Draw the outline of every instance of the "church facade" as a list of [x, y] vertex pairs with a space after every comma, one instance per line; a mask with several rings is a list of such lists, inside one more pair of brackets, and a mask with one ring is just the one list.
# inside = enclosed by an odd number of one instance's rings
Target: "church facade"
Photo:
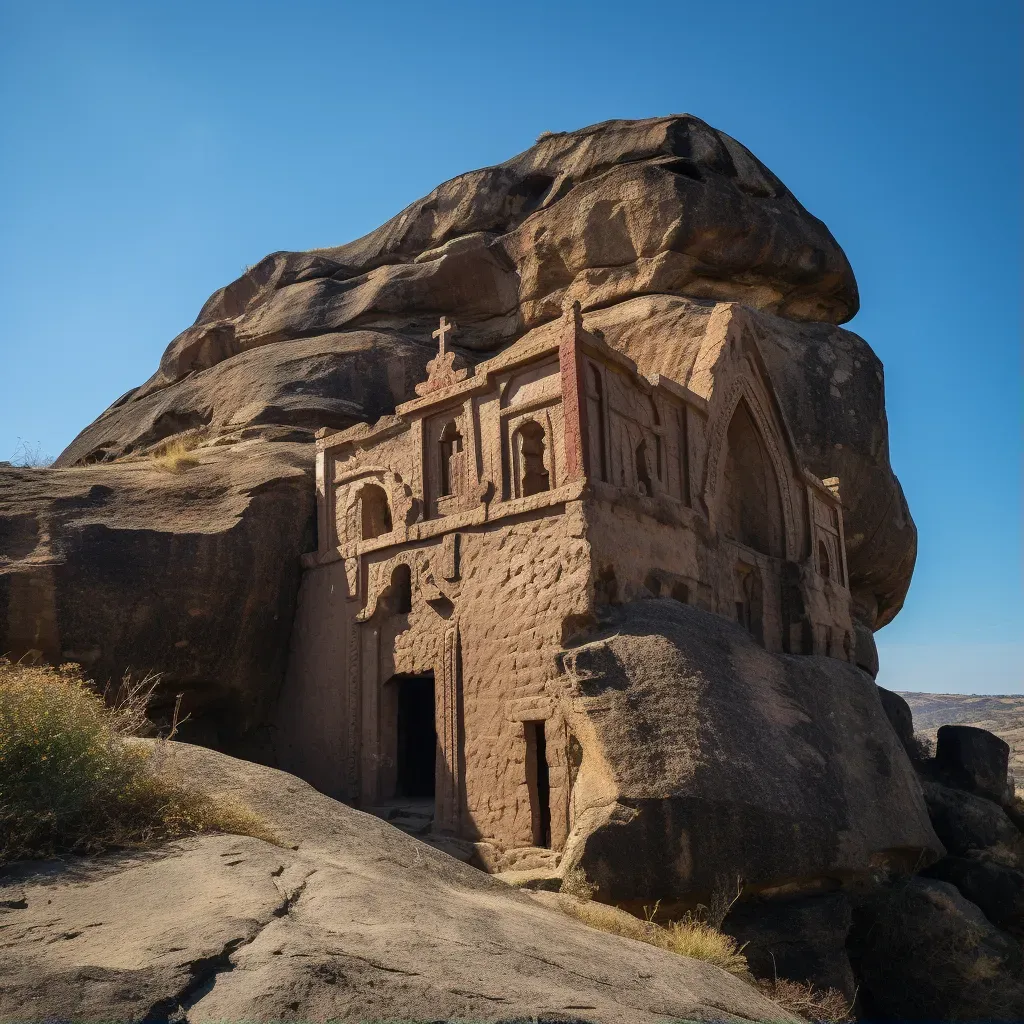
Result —
[[572, 827], [572, 789], [577, 746], [560, 655], [599, 624], [603, 607], [630, 600], [677, 600], [732, 619], [772, 652], [851, 659], [853, 640], [838, 480], [820, 481], [800, 466], [754, 337], [738, 337], [702, 353], [686, 383], [640, 375], [634, 363], [584, 328], [578, 307], [467, 372], [445, 345], [450, 326], [441, 318], [439, 352], [415, 398], [379, 421], [317, 438], [318, 551], [307, 555], [282, 719], [285, 766], [331, 795], [371, 810], [403, 800], [433, 801], [433, 830], [502, 849], [562, 848]]

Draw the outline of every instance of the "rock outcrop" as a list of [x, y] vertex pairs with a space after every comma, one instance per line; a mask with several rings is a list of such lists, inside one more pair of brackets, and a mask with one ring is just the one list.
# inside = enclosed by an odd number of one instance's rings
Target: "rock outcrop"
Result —
[[269, 821], [282, 846], [242, 836], [209, 836], [180, 841], [160, 850], [63, 863], [25, 864], [0, 876], [0, 923], [4, 938], [4, 968], [0, 983], [0, 1020], [208, 1021], [271, 1020], [526, 1020], [613, 1024], [652, 1024], [666, 1020], [736, 1021], [795, 1020], [744, 982], [710, 965], [586, 927], [522, 892], [432, 850], [381, 821], [321, 795], [294, 777], [191, 746], [173, 743], [173, 764], [215, 792], [241, 796]]
[[[1024, 1017], [1024, 956], [1019, 942], [1024, 935], [1024, 830], [1018, 805], [1005, 772], [1009, 747], [997, 737], [979, 728], [944, 726], [943, 757], [927, 758], [924, 744], [908, 743], [934, 829], [948, 853], [913, 879], [897, 879], [853, 893], [853, 919], [846, 946], [859, 982], [862, 1011], [872, 1019], [1017, 1021]], [[905, 741], [914, 728], [906, 704], [899, 695], [881, 692], [895, 729]]]
[[907, 1021], [1017, 1021], [1024, 1017], [1024, 980], [1021, 973], [1021, 951], [1018, 943], [997, 928], [951, 884], [933, 879], [915, 878], [891, 888], [874, 892], [857, 906], [849, 942], [852, 960], [861, 983], [860, 997], [868, 1018]]
[[564, 655], [565, 668], [575, 692], [573, 726], [583, 751], [573, 792], [576, 825], [567, 842], [564, 864], [582, 867], [605, 901], [649, 903], [652, 895], [683, 907], [706, 901], [723, 885], [735, 892], [738, 879], [749, 893], [811, 891], [860, 880], [885, 869], [905, 874], [940, 857], [944, 852], [932, 829], [914, 770], [887, 721], [873, 681], [862, 670], [834, 659], [772, 655], [759, 646], [745, 630], [721, 618], [671, 600], [647, 600], [621, 606], [609, 619], [606, 632]]
[[[455, 177], [362, 239], [332, 249], [269, 255], [207, 301], [194, 324], [171, 342], [154, 377], [116, 402], [69, 445], [52, 470], [7, 474], [0, 481], [0, 574], [26, 577], [24, 538], [50, 518], [53, 556], [65, 567], [47, 584], [45, 570], [31, 571], [64, 623], [49, 648], [93, 656], [103, 673], [116, 674], [129, 665], [187, 677], [199, 705], [223, 706], [228, 717], [249, 726], [252, 706], [265, 706], [281, 683], [279, 648], [237, 688], [220, 661], [254, 635], [281, 646], [288, 641], [284, 616], [295, 601], [295, 559], [309, 548], [311, 499], [304, 495], [292, 504], [294, 522], [280, 530], [279, 507], [266, 493], [248, 502], [243, 529], [234, 528], [220, 550], [224, 558], [241, 532], [282, 566], [278, 601], [217, 600], [203, 637], [185, 635], [192, 668], [181, 669], [185, 647], [166, 657], [143, 630], [131, 632], [136, 605], [117, 602], [76, 541], [64, 542], [63, 494], [80, 503], [82, 482], [100, 488], [89, 512], [90, 537], [103, 537], [105, 571], [133, 579], [137, 564], [170, 594], [208, 588], [204, 559], [174, 549], [137, 551], [137, 530], [123, 531], [118, 523], [159, 502], [169, 488], [154, 483], [151, 501], [134, 470], [132, 496], [121, 492], [121, 464], [186, 433], [209, 447], [256, 437], [311, 441], [314, 429], [374, 420], [409, 398], [434, 350], [429, 337], [439, 312], [458, 322], [455, 340], [470, 361], [498, 350], [579, 300], [590, 328], [636, 359], [646, 372], [687, 361], [703, 331], [724, 329], [737, 317], [763, 328], [765, 355], [802, 460], [820, 477], [839, 476], [843, 483], [851, 589], [857, 604], [857, 662], [872, 672], [878, 665], [870, 632], [896, 615], [908, 587], [916, 550], [916, 532], [888, 460], [881, 366], [865, 341], [835, 326], [857, 312], [854, 274], [836, 241], [767, 168], [735, 141], [689, 115], [638, 121], [612, 121], [575, 132], [550, 135], [506, 163]], [[221, 485], [210, 477], [207, 487], [181, 483], [201, 535], [216, 536]], [[12, 619], [0, 616], [0, 651], [23, 654], [27, 617], [40, 598], [33, 596]], [[279, 460], [271, 445], [243, 456], [266, 481], [275, 477]], [[227, 578], [220, 572], [212, 593], [226, 597]], [[100, 626], [95, 607], [109, 606], [109, 623]], [[262, 621], [266, 608], [279, 617], [268, 630]], [[250, 562], [241, 555], [226, 577]], [[153, 532], [173, 537], [174, 525]]]
[[183, 693], [181, 716], [192, 716], [183, 729], [208, 743], [232, 745], [261, 722], [284, 670], [300, 574], [296, 552], [312, 542], [313, 478], [306, 445], [252, 440], [232, 445], [197, 449], [188, 455], [189, 469], [172, 473], [151, 459], [59, 470], [0, 468], [0, 651], [16, 658], [35, 652], [53, 663], [79, 661], [99, 685], [119, 680], [125, 671], [162, 674], [160, 697], [170, 704]]

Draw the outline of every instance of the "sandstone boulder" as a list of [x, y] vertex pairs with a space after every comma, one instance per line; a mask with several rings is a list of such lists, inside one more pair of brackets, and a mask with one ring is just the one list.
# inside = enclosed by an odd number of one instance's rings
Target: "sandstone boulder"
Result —
[[923, 789], [930, 817], [936, 833], [952, 855], [963, 856], [974, 850], [981, 850], [999, 847], [1018, 857], [1024, 850], [1024, 837], [1002, 808], [991, 801], [925, 779]]
[[1024, 980], [1021, 973], [1021, 949], [1017, 942], [991, 924], [977, 906], [965, 899], [952, 884], [933, 879], [916, 878], [873, 893], [855, 906], [849, 944], [851, 956], [860, 984], [860, 998], [868, 1018], [907, 1021], [1018, 1021], [1024, 1014]]
[[951, 784], [1000, 803], [1007, 789], [1010, 747], [1005, 741], [985, 729], [959, 725], [944, 725], [938, 729], [935, 759], [936, 768], [947, 777]]
[[906, 701], [899, 694], [878, 686], [878, 691], [885, 714], [909, 756], [914, 756], [916, 752], [912, 712]]
[[[638, 121], [616, 121], [550, 136], [502, 165], [458, 176], [363, 238], [333, 249], [270, 255], [206, 301], [195, 323], [170, 343], [153, 378], [111, 405], [57, 460], [60, 468], [100, 464], [88, 481], [106, 493], [92, 524], [134, 518], [175, 489], [160, 484], [147, 496], [143, 477], [133, 470], [131, 494], [122, 491], [120, 464], [188, 431], [211, 446], [254, 437], [311, 439], [313, 429], [374, 420], [408, 397], [434, 350], [429, 338], [440, 312], [457, 322], [456, 343], [471, 362], [558, 316], [566, 302], [581, 301], [587, 324], [652, 372], [666, 372], [684, 382], [708, 331], [754, 331], [802, 461], [821, 477], [839, 476], [843, 495], [850, 582], [856, 605], [856, 662], [872, 673], [878, 665], [871, 633], [899, 612], [916, 554], [916, 532], [888, 458], [881, 363], [862, 339], [835, 326], [857, 312], [857, 289], [848, 261], [826, 227], [806, 211], [778, 179], [735, 141], [688, 115]], [[213, 593], [204, 641], [175, 627], [174, 652], [148, 632], [150, 597], [141, 605], [121, 600], [80, 544], [57, 543], [60, 571], [51, 586], [43, 548], [16, 572], [33, 596], [14, 598], [15, 612], [0, 616], [0, 650], [70, 651], [102, 674], [117, 674], [128, 666], [163, 670], [198, 694], [191, 725], [223, 732], [222, 722], [201, 719], [200, 706], [222, 707], [221, 718], [246, 728], [269, 691], [278, 686], [287, 628], [280, 614], [295, 603], [294, 560], [306, 550], [312, 488], [293, 504], [294, 521], [282, 528], [279, 504], [262, 492], [247, 503], [243, 524], [226, 526], [215, 481], [189, 495], [183, 531], [207, 537], [230, 534], [217, 551], [228, 559], [240, 534], [283, 567], [274, 598], [249, 598], [205, 577], [204, 559], [156, 545], [137, 551], [138, 528], [102, 532], [107, 566], [136, 566], [170, 594]], [[25, 561], [25, 538], [60, 505], [64, 480], [87, 478], [8, 473], [0, 481], [0, 574]], [[250, 471], [271, 486], [280, 464], [270, 447], [245, 453]], [[226, 667], [227, 651], [241, 651], [252, 636], [262, 637], [260, 653], [237, 670]], [[152, 534], [169, 541], [176, 529], [173, 510]], [[60, 607], [59, 637], [46, 625], [49, 603]], [[259, 579], [271, 569], [259, 556]]]
[[194, 716], [184, 729], [201, 728], [206, 742], [230, 743], [261, 721], [283, 674], [300, 573], [298, 554], [313, 542], [314, 489], [310, 445], [251, 440], [228, 446], [197, 449], [188, 455], [188, 467], [172, 473], [152, 459], [68, 469], [0, 469], [0, 652], [18, 658], [35, 651], [53, 663], [79, 661], [99, 685], [119, 679], [125, 670], [162, 673], [163, 708], [183, 692], [182, 714]]
[[1024, 925], [1024, 873], [1006, 865], [990, 859], [983, 859], [977, 855], [972, 857], [948, 856], [927, 870], [928, 876], [953, 884], [965, 898], [976, 904], [993, 923], [1002, 927]]
[[[195, 323], [170, 344], [152, 380], [123, 398], [80, 436], [61, 458], [62, 464], [111, 457], [133, 448], [154, 429], [154, 403], [145, 399], [226, 361], [232, 366], [218, 377], [219, 388], [241, 392], [246, 371], [236, 357], [255, 349], [284, 342], [311, 344], [335, 364], [334, 378], [347, 377], [343, 332], [373, 332], [381, 349], [410, 337], [426, 340], [440, 311], [460, 324], [457, 343], [476, 351], [494, 351], [532, 327], [558, 316], [566, 302], [578, 298], [586, 308], [606, 306], [639, 294], [662, 293], [741, 301], [794, 319], [842, 322], [858, 310], [857, 284], [844, 254], [824, 225], [805, 210], [779, 180], [741, 145], [692, 116], [683, 115], [642, 121], [611, 121], [575, 132], [545, 135], [534, 147], [501, 165], [464, 174], [442, 185], [364, 238], [332, 249], [270, 255], [206, 301]], [[180, 402], [215, 420], [227, 414], [210, 377], [186, 386]], [[352, 398], [338, 380], [310, 379], [310, 403]], [[266, 359], [270, 377], [285, 372], [272, 364], [285, 356], [276, 354]], [[371, 359], [376, 376], [388, 363]]]
[[750, 892], [813, 890], [872, 875], [882, 868], [905, 872], [944, 853], [930, 825], [917, 777], [884, 714], [875, 684], [865, 672], [835, 659], [771, 655], [737, 624], [671, 600], [647, 600], [622, 606], [611, 615], [605, 632], [564, 655], [565, 669], [574, 690], [572, 725], [583, 751], [572, 796], [577, 824], [569, 838], [562, 864], [582, 867], [605, 901], [676, 902], [682, 907], [706, 900], [723, 883], [735, 893], [738, 878]]
[[209, 1021], [248, 1020], [531, 1021], [651, 1024], [669, 1019], [711, 1021], [795, 1020], [748, 985], [716, 967], [586, 927], [531, 897], [425, 846], [382, 821], [326, 798], [292, 776], [183, 744], [173, 744], [173, 762], [213, 791], [243, 797], [270, 821], [282, 844], [279, 848], [249, 837], [211, 836], [181, 841], [156, 851], [55, 864], [27, 864], [0, 876], [0, 925], [4, 935], [4, 969], [0, 978], [0, 1020]]

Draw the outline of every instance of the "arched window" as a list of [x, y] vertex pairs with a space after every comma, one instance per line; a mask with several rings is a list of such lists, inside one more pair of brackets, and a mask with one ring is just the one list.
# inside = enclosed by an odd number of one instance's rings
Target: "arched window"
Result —
[[412, 609], [411, 573], [410, 567], [404, 563], [395, 567], [391, 576], [391, 604], [395, 614], [409, 614]]
[[545, 436], [543, 427], [533, 419], [520, 425], [514, 436], [514, 446], [518, 457], [519, 495], [524, 497], [550, 490], [550, 475], [545, 465]]
[[361, 535], [364, 540], [370, 539], [392, 532], [392, 522], [386, 493], [383, 488], [375, 484], [367, 484], [359, 492], [358, 499], [360, 506]]
[[827, 579], [832, 579], [830, 559], [827, 545], [823, 539], [819, 539], [818, 544], [818, 566], [820, 575]]
[[725, 535], [755, 550], [772, 556], [784, 557], [783, 535], [784, 523], [780, 487], [763, 438], [745, 401], [739, 402], [727, 432], [727, 453], [722, 487], [721, 518]]
[[439, 496], [447, 496], [452, 494], [457, 480], [457, 474], [454, 470], [453, 457], [462, 451], [462, 437], [458, 430], [457, 423], [453, 420], [443, 426], [439, 439], [440, 449], [440, 481]]
[[635, 451], [636, 475], [637, 483], [640, 493], [646, 496], [653, 496], [653, 489], [648, 464], [647, 446], [645, 440], [641, 440]]

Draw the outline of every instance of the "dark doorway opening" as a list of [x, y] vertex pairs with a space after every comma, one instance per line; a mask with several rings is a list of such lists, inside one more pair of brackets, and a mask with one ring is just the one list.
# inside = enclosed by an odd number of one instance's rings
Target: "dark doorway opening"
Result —
[[540, 847], [551, 847], [550, 787], [544, 721], [524, 722], [527, 753], [527, 780], [530, 797], [533, 837], [534, 845]]
[[414, 798], [429, 798], [435, 795], [436, 752], [437, 744], [435, 717], [434, 674], [426, 674], [421, 676], [411, 676], [397, 679], [398, 693], [397, 736], [397, 765], [396, 796]]

